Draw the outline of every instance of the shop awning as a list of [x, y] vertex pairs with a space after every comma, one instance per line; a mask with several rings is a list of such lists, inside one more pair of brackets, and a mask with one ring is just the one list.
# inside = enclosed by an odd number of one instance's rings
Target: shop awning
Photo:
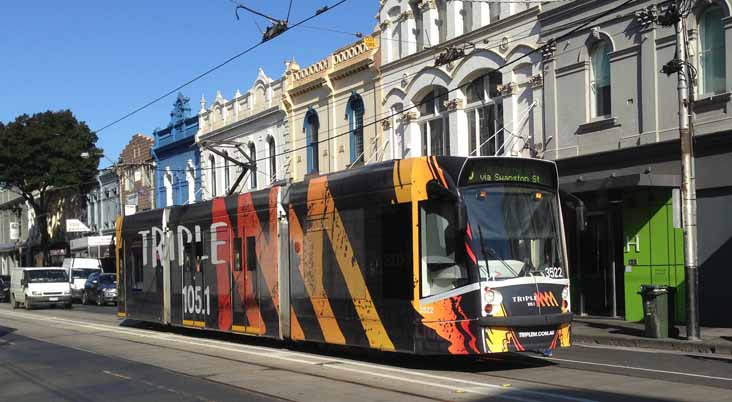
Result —
[[576, 175], [564, 177], [560, 177], [560, 188], [564, 191], [571, 193], [576, 193], [589, 192], [603, 190], [639, 187], [659, 187], [678, 188], [681, 184], [681, 179], [679, 175], [645, 174], [638, 174], [616, 175], [612, 173], [599, 174], [593, 173], [591, 177], [585, 177], [582, 175]]

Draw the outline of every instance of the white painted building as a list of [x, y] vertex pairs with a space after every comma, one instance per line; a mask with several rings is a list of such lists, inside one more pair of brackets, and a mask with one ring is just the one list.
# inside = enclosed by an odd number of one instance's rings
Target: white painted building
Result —
[[238, 161], [248, 162], [247, 156], [256, 163], [256, 170], [249, 171], [235, 191], [244, 192], [269, 186], [272, 182], [289, 178], [290, 173], [286, 169], [286, 153], [290, 147], [288, 138], [287, 115], [282, 106], [282, 79], [273, 80], [260, 69], [258, 76], [249, 90], [243, 94], [237, 90], [232, 100], [226, 100], [218, 91], [212, 104], [208, 108], [205, 99], [201, 99], [201, 108], [199, 112], [199, 128], [195, 141], [201, 146], [202, 198], [205, 200], [224, 195], [233, 186], [242, 170], [241, 167], [205, 147], [212, 147]]
[[[384, 0], [378, 13], [381, 49], [384, 113], [399, 113], [383, 124], [385, 141], [390, 142], [389, 153], [393, 159], [423, 155], [502, 155], [529, 156], [540, 144], [532, 144], [533, 138], [542, 138], [542, 96], [541, 53], [532, 51], [538, 47], [539, 27], [536, 20], [540, 9], [539, 3], [513, 3], [431, 0]], [[443, 66], [435, 67], [436, 58], [447, 48], [464, 49], [465, 56]], [[513, 63], [504, 68], [500, 67], [507, 63]]]

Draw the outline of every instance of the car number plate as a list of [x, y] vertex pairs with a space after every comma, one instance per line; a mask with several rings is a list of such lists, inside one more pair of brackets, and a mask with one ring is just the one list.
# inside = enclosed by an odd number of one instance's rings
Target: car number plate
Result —
[[51, 297], [50, 296], [49, 301], [58, 301], [58, 297]]

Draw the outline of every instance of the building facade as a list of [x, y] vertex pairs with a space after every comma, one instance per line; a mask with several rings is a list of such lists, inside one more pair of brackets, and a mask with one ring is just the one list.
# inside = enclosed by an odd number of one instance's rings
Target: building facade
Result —
[[379, 71], [378, 38], [370, 36], [342, 48], [310, 66], [302, 68], [294, 61], [288, 63], [285, 78], [286, 86], [284, 103], [288, 115], [290, 135], [292, 139], [293, 160], [287, 162], [291, 168], [291, 177], [295, 180], [302, 180], [305, 176], [321, 174], [342, 170], [368, 163], [383, 160], [385, 153], [385, 146], [380, 134], [381, 128], [376, 122], [381, 114], [381, 85]]
[[[425, 0], [418, 1], [386, 0], [381, 3], [378, 28], [381, 41], [382, 76], [384, 96], [382, 102], [384, 113], [394, 117], [383, 124], [385, 141], [389, 142], [388, 154], [394, 158], [434, 155], [476, 156], [497, 155], [530, 156], [535, 146], [533, 137], [542, 133], [542, 102], [541, 55], [536, 51], [539, 32], [537, 17], [541, 7], [532, 3]], [[446, 63], [438, 63], [441, 54], [449, 51], [465, 53]]]
[[201, 102], [201, 108], [198, 115], [199, 127], [196, 142], [201, 147], [202, 171], [202, 192], [204, 200], [224, 195], [233, 187], [244, 168], [233, 161], [254, 165], [256, 169], [248, 169], [235, 191], [244, 192], [266, 187], [279, 180], [287, 180], [290, 176], [289, 165], [290, 137], [286, 112], [283, 106], [283, 79], [274, 80], [266, 75], [263, 70], [259, 69], [258, 75], [250, 89], [243, 94], [237, 90], [232, 100], [226, 100], [218, 91], [212, 104], [208, 109], [204, 98]]
[[[683, 239], [678, 191], [681, 181], [680, 149], [678, 119], [677, 76], [660, 73], [661, 67], [675, 57], [676, 37], [674, 27], [662, 27], [653, 20], [666, 11], [654, 2], [638, 1], [579, 30], [544, 53], [544, 133], [536, 132], [536, 141], [543, 144], [542, 157], [558, 161], [562, 189], [580, 197], [588, 208], [587, 231], [569, 234], [575, 289], [573, 309], [581, 314], [616, 316], [631, 320], [642, 320], [642, 305], [638, 291], [641, 284], [658, 284], [671, 286], [676, 321], [685, 320], [685, 285]], [[728, 1], [696, 1], [687, 19], [688, 53], [697, 75], [693, 102], [698, 208], [698, 233], [700, 276], [700, 308], [702, 325], [732, 325], [732, 319], [719, 299], [732, 275], [727, 263], [732, 256], [732, 225], [724, 217], [732, 205], [732, 177], [723, 173], [732, 163], [732, 123], [730, 93], [732, 85], [732, 21]], [[619, 5], [620, 1], [579, 0], [574, 2], [545, 4], [539, 18], [542, 42], [547, 43], [595, 16]]]
[[0, 189], [0, 275], [9, 275], [12, 268], [20, 266], [28, 265], [27, 240], [33, 223], [28, 206], [24, 199], [13, 191], [6, 189]]
[[121, 153], [117, 171], [120, 184], [120, 205], [125, 216], [138, 212], [155, 208], [155, 174], [156, 168], [152, 154], [153, 138], [138, 133], [133, 136]]
[[170, 115], [170, 121], [167, 127], [163, 129], [157, 129], [153, 132], [154, 142], [152, 154], [156, 164], [156, 200], [155, 204], [157, 208], [175, 205], [191, 204], [201, 199], [201, 174], [200, 151], [194, 139], [199, 127], [198, 116], [191, 116], [190, 100], [179, 92]]
[[115, 256], [113, 246], [113, 239], [115, 232], [116, 219], [121, 214], [118, 176], [115, 168], [112, 167], [100, 170], [97, 176], [97, 186], [86, 195], [86, 215], [82, 214], [82, 220], [90, 230], [88, 233], [79, 234], [79, 237], [70, 240], [70, 251], [73, 256], [82, 257], [99, 258], [102, 262], [105, 271], [110, 272], [114, 271]]

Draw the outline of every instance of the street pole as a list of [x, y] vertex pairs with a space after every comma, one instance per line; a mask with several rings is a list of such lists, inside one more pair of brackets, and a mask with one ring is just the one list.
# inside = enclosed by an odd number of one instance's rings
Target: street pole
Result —
[[692, 133], [689, 127], [689, 93], [685, 39], [685, 17], [681, 15], [676, 24], [676, 34], [678, 58], [680, 62], [680, 69], [678, 73], [679, 129], [681, 148], [682, 180], [681, 188], [683, 232], [685, 263], [687, 340], [694, 341], [700, 341], [700, 335], [698, 301], [697, 226], [695, 171], [695, 165]]

